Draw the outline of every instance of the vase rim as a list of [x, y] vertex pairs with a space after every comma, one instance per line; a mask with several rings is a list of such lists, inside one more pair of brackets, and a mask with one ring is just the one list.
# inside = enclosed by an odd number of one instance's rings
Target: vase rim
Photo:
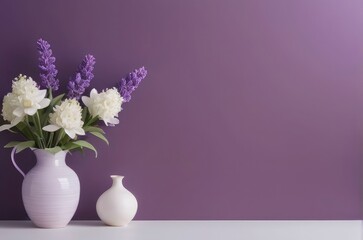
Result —
[[121, 175], [111, 175], [109, 176], [113, 179], [122, 179], [125, 177]]
[[48, 149], [39, 148], [35, 148], [31, 147], [30, 150], [34, 152], [39, 150], [43, 151], [47, 151], [49, 153], [54, 155], [59, 153], [60, 152], [64, 152], [68, 153], [70, 151], [68, 150], [63, 150], [56, 152], [58, 153], [53, 153], [46, 150]]

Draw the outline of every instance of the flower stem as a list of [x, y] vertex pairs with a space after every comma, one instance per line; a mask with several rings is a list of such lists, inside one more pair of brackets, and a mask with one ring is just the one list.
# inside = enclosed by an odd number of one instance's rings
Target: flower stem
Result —
[[35, 133], [33, 130], [33, 128], [30, 124], [29, 121], [29, 117], [27, 116], [25, 116], [25, 121], [24, 121], [29, 130], [30, 133], [32, 137], [35, 141], [37, 144], [38, 148], [42, 148], [42, 144], [39, 137]]
[[52, 132], [49, 134], [49, 138], [47, 143], [47, 147], [50, 148], [52, 147], [53, 138], [54, 136], [54, 132]]
[[35, 120], [34, 123], [35, 124], [38, 131], [39, 132], [40, 140], [42, 147], [42, 148], [46, 148], [46, 143], [44, 138], [43, 131], [41, 125], [39, 114], [40, 113], [36, 112], [36, 116], [34, 120]]
[[65, 133], [63, 129], [61, 129], [58, 133], [58, 134], [54, 147], [56, 147], [64, 136]]
[[48, 88], [48, 93], [50, 101], [51, 100], [53, 99], [52, 92], [52, 88]]

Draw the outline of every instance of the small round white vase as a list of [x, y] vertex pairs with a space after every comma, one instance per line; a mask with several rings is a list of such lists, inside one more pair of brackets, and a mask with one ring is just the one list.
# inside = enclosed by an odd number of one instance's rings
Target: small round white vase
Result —
[[125, 188], [122, 183], [123, 176], [111, 175], [113, 182], [112, 186], [101, 195], [97, 201], [96, 206], [97, 213], [100, 219], [106, 224], [112, 226], [126, 226], [134, 217], [137, 211], [138, 206], [137, 201], [134, 195]]

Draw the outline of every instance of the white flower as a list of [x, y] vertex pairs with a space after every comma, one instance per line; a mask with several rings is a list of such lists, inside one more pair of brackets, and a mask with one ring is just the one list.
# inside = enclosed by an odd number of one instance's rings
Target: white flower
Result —
[[24, 75], [21, 74], [13, 80], [12, 87], [12, 92], [18, 96], [27, 94], [27, 92], [31, 92], [33, 93], [38, 91], [39, 90], [35, 81], [34, 82], [30, 76], [28, 79], [26, 75]]
[[54, 113], [49, 114], [50, 118], [50, 125], [43, 127], [43, 130], [50, 132], [53, 132], [63, 128], [65, 132], [70, 138], [74, 139], [76, 135], [85, 135], [85, 132], [82, 127], [83, 126], [82, 115], [82, 109], [78, 101], [74, 99], [65, 99], [61, 104], [54, 107]]
[[50, 99], [45, 98], [46, 92], [48, 90], [40, 90], [37, 86], [36, 82], [32, 80], [31, 76], [30, 78], [25, 77], [27, 76], [19, 75], [20, 76], [13, 81], [12, 89], [14, 94], [18, 97], [18, 101], [17, 106], [13, 112], [14, 115], [18, 117], [23, 117], [26, 115], [33, 115], [40, 109], [47, 107], [50, 103]]
[[92, 89], [90, 93], [90, 97], [83, 96], [82, 99], [83, 103], [87, 106], [89, 111], [92, 116], [98, 116], [101, 121], [102, 119], [107, 127], [109, 123], [112, 126], [119, 123], [119, 120], [115, 117], [118, 117], [118, 113], [122, 110], [121, 106], [123, 99], [115, 87], [110, 89], [106, 89], [99, 93], [98, 93], [96, 89]]
[[4, 120], [10, 122], [10, 124], [5, 124], [1, 126], [0, 127], [0, 131], [6, 130], [11, 128], [11, 127], [15, 126], [20, 122], [22, 121], [24, 117], [18, 117], [13, 114], [14, 111], [18, 104], [18, 98], [15, 94], [11, 93], [9, 93], [5, 96], [4, 97], [2, 107], [2, 115]]
[[36, 82], [30, 77], [28, 78], [24, 75], [20, 75], [14, 79], [12, 86], [12, 93], [8, 93], [3, 100], [3, 106], [2, 113], [4, 120], [11, 122], [0, 127], [0, 131], [8, 129], [16, 125], [23, 120], [26, 115], [34, 115], [38, 109], [42, 109], [48, 106], [50, 102], [49, 98], [45, 98], [46, 90], [40, 90], [37, 86]]

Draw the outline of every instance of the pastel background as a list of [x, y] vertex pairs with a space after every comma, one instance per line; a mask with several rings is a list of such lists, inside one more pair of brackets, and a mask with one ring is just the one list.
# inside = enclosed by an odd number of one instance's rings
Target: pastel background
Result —
[[[363, 2], [359, 0], [159, 0], [52, 1], [44, 0], [23, 1], [2, 0], [0, 4], [0, 97], [10, 91], [12, 79], [21, 72], [38, 79], [36, 41], [40, 36], [52, 44], [63, 88], [85, 54], [92, 53], [96, 58], [95, 78], [91, 86], [100, 89], [114, 86], [116, 81], [133, 69], [145, 65], [149, 74], [120, 115], [120, 126], [105, 129], [111, 143], [109, 147], [99, 140], [92, 140], [99, 150], [99, 158], [95, 159], [91, 152], [68, 156], [68, 164], [78, 173], [81, 183], [81, 198], [75, 219], [97, 219], [95, 204], [100, 194], [111, 185], [110, 174], [125, 174], [125, 186], [133, 192], [139, 201], [139, 210], [135, 219], [362, 219], [363, 101]], [[0, 219], [27, 219], [21, 199], [22, 178], [11, 165], [10, 150], [0, 149]], [[27, 171], [35, 164], [35, 158], [29, 150], [17, 155], [20, 166]], [[3, 132], [0, 137], [0, 146], [17, 137]]]

